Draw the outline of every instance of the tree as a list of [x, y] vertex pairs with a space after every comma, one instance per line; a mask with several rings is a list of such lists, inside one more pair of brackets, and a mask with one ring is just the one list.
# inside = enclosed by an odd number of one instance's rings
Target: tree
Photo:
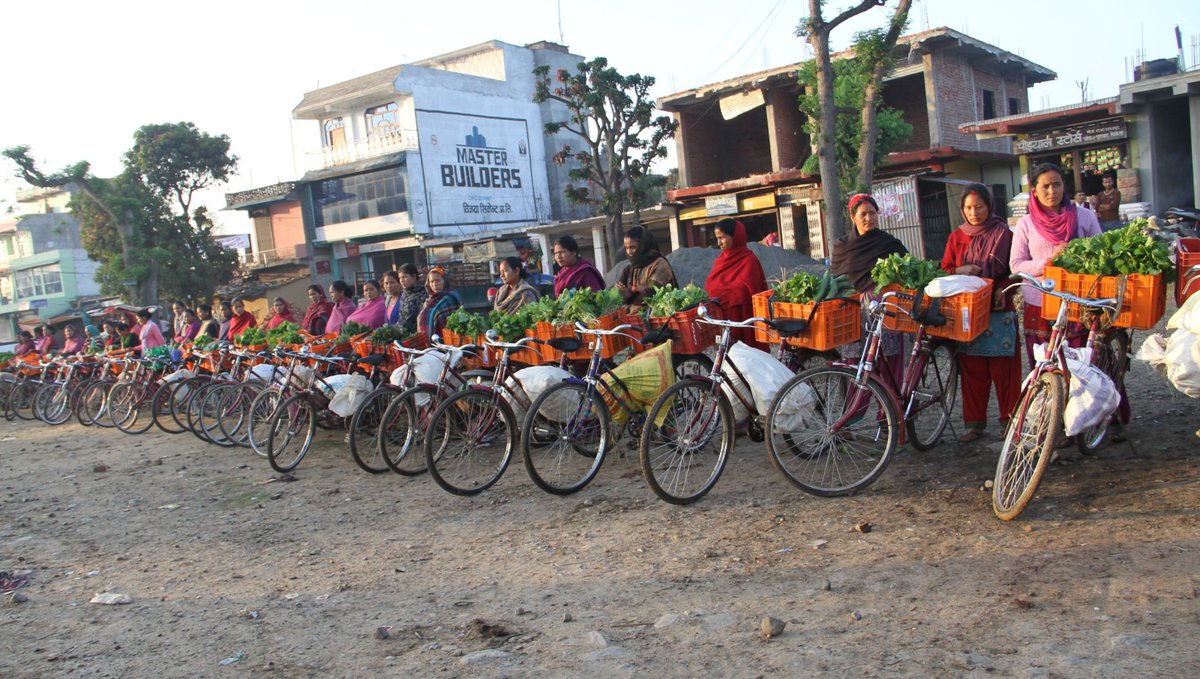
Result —
[[654, 116], [655, 106], [648, 93], [655, 83], [655, 78], [638, 74], [624, 76], [610, 66], [604, 57], [578, 63], [575, 73], [560, 68], [552, 81], [548, 64], [534, 68], [536, 81], [533, 102], [540, 103], [551, 101], [563, 104], [568, 112], [568, 120], [545, 123], [547, 136], [566, 130], [583, 139], [582, 149], [566, 144], [552, 159], [559, 165], [572, 161], [578, 164], [567, 172], [572, 182], [563, 190], [568, 201], [595, 205], [606, 217], [605, 236], [608, 259], [605, 268], [616, 262], [616, 254], [622, 251], [623, 213], [627, 207], [634, 209], [634, 223], [640, 222], [640, 209], [648, 205], [656, 183], [647, 180], [650, 166], [655, 160], [667, 156], [664, 141], [674, 135], [678, 123], [667, 116]]
[[[816, 151], [822, 182], [826, 226], [831, 242], [847, 231], [842, 209], [842, 193], [839, 181], [828, 181], [828, 177], [838, 177], [836, 150], [837, 108], [835, 100], [835, 73], [830, 50], [830, 36], [834, 29], [853, 17], [886, 4], [886, 0], [862, 0], [827, 22], [823, 17], [824, 0], [809, 0], [809, 15], [797, 28], [797, 35], [804, 37], [813, 49], [818, 106]], [[866, 45], [859, 56], [868, 59], [870, 76], [863, 91], [864, 105], [862, 111], [860, 148], [858, 166], [860, 174], [856, 181], [872, 178], [877, 137], [876, 108], [882, 85], [882, 77], [890, 65], [886, 59], [907, 22], [911, 0], [900, 0], [886, 32], [876, 34], [880, 40], [871, 45]], [[869, 32], [864, 42], [873, 42]]]
[[134, 146], [123, 156], [124, 172], [109, 180], [92, 177], [86, 160], [51, 175], [38, 170], [25, 145], [3, 151], [18, 167], [18, 175], [36, 187], [56, 187], [74, 184], [81, 192], [72, 200], [72, 209], [80, 218], [82, 240], [90, 258], [100, 263], [96, 275], [104, 294], [122, 294], [134, 304], [157, 305], [161, 293], [177, 300], [205, 296], [216, 286], [231, 279], [236, 264], [235, 255], [212, 240], [212, 223], [204, 207], [191, 208], [196, 191], [226, 180], [236, 167], [237, 158], [229, 153], [229, 138], [201, 133], [191, 122], [142, 126], [134, 135]]

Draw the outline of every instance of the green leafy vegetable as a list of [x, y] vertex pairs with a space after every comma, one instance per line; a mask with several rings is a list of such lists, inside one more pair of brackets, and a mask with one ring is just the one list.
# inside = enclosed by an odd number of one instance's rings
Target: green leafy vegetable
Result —
[[683, 289], [677, 289], [669, 284], [656, 289], [653, 295], [645, 302], [652, 317], [666, 317], [695, 306], [708, 299], [708, 293], [691, 283]]
[[827, 269], [820, 277], [804, 272], [797, 273], [773, 286], [775, 302], [802, 303], [817, 302], [848, 297], [856, 292], [846, 275], [833, 276]]
[[262, 344], [266, 344], [268, 340], [266, 335], [261, 328], [253, 326], [234, 338], [235, 343], [241, 346], [249, 346]]
[[1167, 280], [1173, 279], [1174, 269], [1169, 256], [1169, 247], [1165, 244], [1141, 232], [1147, 221], [1135, 219], [1125, 227], [1094, 236], [1071, 240], [1066, 249], [1052, 260], [1051, 264], [1072, 273], [1098, 275], [1147, 274], [1163, 274]]
[[878, 261], [871, 272], [872, 278], [878, 287], [895, 284], [905, 289], [914, 290], [922, 289], [930, 282], [936, 278], [946, 275], [936, 261], [919, 259], [909, 254], [902, 255], [893, 254]]
[[571, 324], [578, 322], [590, 324], [600, 317], [619, 309], [623, 302], [616, 288], [603, 290], [598, 292], [585, 288], [565, 291], [559, 299], [562, 306], [561, 310], [554, 321], [558, 325]]
[[267, 342], [273, 346], [281, 344], [289, 344], [294, 345], [303, 343], [304, 339], [299, 331], [299, 327], [296, 323], [290, 322], [284, 322], [266, 332]]
[[482, 315], [469, 312], [464, 307], [458, 307], [447, 319], [445, 327], [452, 332], [470, 338], [474, 338], [485, 333], [489, 327], [487, 321]]
[[372, 331], [368, 326], [354, 322], [346, 322], [342, 327], [339, 335], [337, 339], [338, 343], [346, 342], [353, 338]]
[[488, 315], [488, 323], [492, 329], [496, 330], [502, 341], [512, 342], [525, 336], [525, 331], [533, 326], [527, 307], [510, 314], [494, 310]]

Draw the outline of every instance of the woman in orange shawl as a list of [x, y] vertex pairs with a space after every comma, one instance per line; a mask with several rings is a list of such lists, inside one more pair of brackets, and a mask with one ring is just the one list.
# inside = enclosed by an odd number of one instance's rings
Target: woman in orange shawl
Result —
[[[727, 218], [717, 222], [715, 233], [721, 250], [704, 284], [704, 288], [709, 295], [720, 300], [720, 307], [725, 319], [740, 321], [753, 317], [752, 296], [767, 289], [767, 283], [763, 269], [758, 259], [748, 247], [745, 225], [740, 221]], [[752, 329], [734, 329], [734, 337], [755, 348], [766, 349], [755, 339]]]

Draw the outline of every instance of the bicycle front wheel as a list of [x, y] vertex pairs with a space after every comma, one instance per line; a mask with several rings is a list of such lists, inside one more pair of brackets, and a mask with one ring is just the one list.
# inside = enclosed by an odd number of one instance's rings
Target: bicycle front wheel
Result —
[[384, 460], [379, 443], [380, 426], [385, 412], [393, 400], [401, 392], [389, 386], [383, 386], [372, 391], [354, 413], [351, 420], [349, 436], [349, 448], [354, 462], [365, 472], [376, 474], [388, 471], [388, 466]]
[[10, 409], [19, 419], [29, 421], [36, 419], [35, 405], [36, 395], [41, 383], [32, 381], [23, 381], [15, 387], [10, 395]]
[[1040, 375], [1024, 392], [1020, 403], [1011, 420], [997, 466], [993, 489], [993, 510], [997, 517], [1006, 521], [1017, 517], [1029, 503], [1051, 458], [1060, 433], [1064, 399], [1063, 378], [1061, 374], [1048, 372]]
[[83, 390], [76, 402], [75, 413], [79, 422], [85, 426], [96, 425], [102, 427], [109, 427], [113, 426], [107, 415], [107, 400], [108, 392], [116, 381], [109, 379], [102, 379], [92, 383]]
[[296, 394], [279, 405], [269, 422], [269, 435], [267, 439], [267, 455], [269, 463], [274, 470], [281, 473], [288, 472], [296, 468], [308, 451], [314, 438], [316, 426], [316, 414], [307, 394]]
[[247, 440], [253, 450], [262, 457], [267, 457], [267, 445], [271, 430], [271, 420], [283, 398], [283, 392], [277, 387], [271, 386], [264, 389], [250, 402], [247, 425]]
[[909, 398], [905, 422], [909, 441], [917, 450], [926, 451], [937, 445], [950, 420], [958, 392], [959, 368], [956, 353], [950, 345], [938, 344], [929, 351], [920, 378]]
[[478, 494], [495, 484], [502, 475], [510, 462], [518, 433], [513, 412], [508, 404], [490, 391], [472, 389], [456, 393], [442, 402], [432, 416], [424, 444], [425, 463], [436, 483], [450, 493], [467, 496]]
[[72, 415], [69, 393], [65, 385], [61, 383], [52, 383], [37, 391], [36, 396], [38, 403], [36, 409], [42, 421], [49, 425], [60, 425], [69, 420]]
[[[402, 392], [391, 401], [383, 415], [379, 433], [380, 452], [386, 464], [392, 471], [405, 476], [416, 476], [426, 471], [424, 452], [424, 442], [433, 414], [439, 403], [439, 392], [437, 388], [429, 385], [417, 385]], [[435, 456], [442, 452], [436, 451]]]
[[639, 449], [640, 466], [647, 484], [658, 497], [672, 504], [687, 504], [697, 501], [711, 490], [721, 475], [734, 445], [735, 425], [732, 408], [727, 399], [708, 380], [686, 379], [669, 387], [652, 406], [643, 429]]
[[783, 385], [768, 410], [766, 436], [771, 462], [783, 476], [806, 492], [825, 497], [848, 495], [871, 485], [885, 470], [897, 446], [901, 422], [893, 401], [883, 387], [869, 379], [863, 388], [854, 384], [855, 369], [827, 367], [804, 371]]
[[581, 490], [596, 476], [604, 459], [609, 437], [611, 418], [603, 399], [585, 384], [565, 382], [550, 387], [541, 393], [531, 406], [523, 422], [521, 444], [523, 461], [532, 480], [541, 490], [558, 495], [567, 495]]
[[[1101, 341], [1096, 344], [1093, 350], [1092, 363], [1109, 376], [1118, 392], [1124, 398], [1124, 378], [1128, 360], [1130, 339], [1127, 332], [1123, 329], [1112, 328], [1106, 331]], [[1102, 446], [1108, 435], [1111, 426], [1119, 429], [1123, 426], [1118, 412], [1114, 412], [1111, 417], [1105, 418], [1092, 428], [1081, 432], [1075, 436], [1076, 446], [1082, 454], [1092, 454]]]
[[174, 397], [174, 392], [182, 383], [178, 381], [173, 382], [165, 382], [160, 385], [153, 396], [151, 407], [151, 414], [155, 423], [162, 432], [170, 434], [182, 434], [184, 430], [171, 415], [171, 407]]

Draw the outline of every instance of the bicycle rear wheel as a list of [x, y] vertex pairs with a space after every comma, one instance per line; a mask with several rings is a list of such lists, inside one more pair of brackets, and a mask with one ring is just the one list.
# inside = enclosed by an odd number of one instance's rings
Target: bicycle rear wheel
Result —
[[725, 396], [706, 380], [690, 378], [676, 383], [666, 390], [652, 406], [643, 429], [639, 450], [639, 461], [646, 483], [658, 497], [672, 504], [687, 504], [697, 501], [711, 490], [721, 475], [734, 445], [735, 425], [732, 408]]
[[222, 416], [227, 408], [236, 407], [235, 398], [241, 383], [217, 383], [212, 385], [204, 392], [202, 400], [197, 408], [196, 426], [203, 432], [205, 438], [211, 442], [221, 447], [233, 447], [237, 444], [225, 434], [220, 425]]
[[41, 385], [40, 382], [26, 380], [16, 386], [10, 396], [10, 408], [17, 418], [28, 421], [36, 419], [35, 410], [35, 403], [36, 393]]
[[72, 414], [69, 393], [65, 384], [55, 382], [44, 386], [36, 392], [37, 404], [35, 409], [42, 421], [47, 424], [54, 426], [63, 424], [71, 418]]
[[107, 414], [107, 397], [109, 389], [117, 382], [111, 379], [104, 379], [93, 382], [85, 389], [77, 400], [75, 410], [76, 416], [80, 423], [86, 426], [94, 425], [102, 427], [113, 427], [112, 423]]
[[279, 473], [288, 472], [296, 468], [307, 453], [312, 443], [316, 427], [316, 419], [314, 409], [307, 394], [300, 393], [289, 398], [279, 405], [269, 422], [270, 433], [267, 439], [267, 457], [272, 468]]
[[250, 408], [255, 398], [264, 387], [260, 382], [252, 381], [234, 385], [229, 385], [232, 391], [227, 400], [223, 401], [218, 423], [222, 434], [237, 445], [250, 448], [249, 437]]
[[507, 403], [489, 390], [470, 389], [456, 393], [442, 402], [431, 417], [430, 426], [424, 442], [424, 452], [428, 469], [437, 484], [450, 493], [467, 496], [478, 494], [495, 484], [502, 475], [510, 462], [518, 433], [513, 412]]
[[250, 404], [247, 425], [247, 440], [253, 450], [261, 456], [266, 457], [268, 440], [270, 436], [271, 426], [270, 421], [279, 405], [284, 399], [283, 392], [277, 387], [267, 387], [262, 390]]
[[993, 490], [993, 510], [997, 517], [1006, 521], [1017, 517], [1031, 500], [1049, 461], [1060, 433], [1064, 399], [1063, 376], [1057, 373], [1048, 372], [1042, 374], [1027, 387], [1011, 420], [997, 466]]
[[380, 425], [390, 404], [400, 391], [389, 386], [382, 386], [372, 391], [355, 411], [351, 419], [349, 435], [349, 450], [354, 461], [363, 471], [373, 474], [383, 473], [389, 469], [383, 458], [383, 453], [379, 443]]
[[[427, 470], [424, 454], [424, 442], [433, 414], [440, 402], [438, 389], [428, 385], [418, 385], [404, 391], [394, 398], [383, 415], [379, 433], [380, 452], [386, 464], [392, 471], [405, 476], [416, 476]], [[434, 455], [441, 455], [440, 449]]]
[[125, 433], [135, 435], [143, 433], [153, 426], [153, 419], [151, 415], [151, 390], [156, 386], [143, 382], [128, 382], [116, 385], [110, 393], [110, 416], [118, 429]]
[[[1124, 378], [1128, 361], [1130, 340], [1128, 333], [1124, 329], [1110, 328], [1105, 333], [1101, 341], [1096, 344], [1093, 350], [1092, 363], [1109, 376], [1119, 393], [1124, 399]], [[1111, 427], [1119, 430], [1124, 427], [1118, 410], [1092, 428], [1075, 435], [1076, 446], [1082, 454], [1092, 454], [1101, 447], [1107, 438]]]
[[958, 391], [959, 367], [955, 350], [947, 344], [937, 344], [930, 349], [920, 378], [908, 402], [905, 423], [909, 442], [918, 450], [926, 451], [936, 446], [950, 420]]
[[611, 416], [602, 398], [585, 384], [564, 382], [552, 386], [541, 393], [531, 406], [524, 419], [521, 440], [522, 458], [530, 477], [539, 488], [551, 494], [566, 495], [579, 491], [594, 479], [604, 459], [610, 433]]
[[165, 433], [172, 434], [180, 434], [185, 430], [175, 421], [171, 414], [171, 407], [175, 390], [179, 388], [181, 381], [165, 382], [160, 385], [153, 396], [151, 406], [151, 415], [158, 428]]
[[825, 497], [849, 495], [871, 485], [885, 471], [898, 444], [901, 421], [891, 397], [882, 386], [873, 380], [867, 380], [864, 389], [855, 385], [855, 369], [836, 367], [825, 367], [804, 371], [783, 385], [768, 410], [766, 436], [771, 462], [783, 476], [806, 492]]

